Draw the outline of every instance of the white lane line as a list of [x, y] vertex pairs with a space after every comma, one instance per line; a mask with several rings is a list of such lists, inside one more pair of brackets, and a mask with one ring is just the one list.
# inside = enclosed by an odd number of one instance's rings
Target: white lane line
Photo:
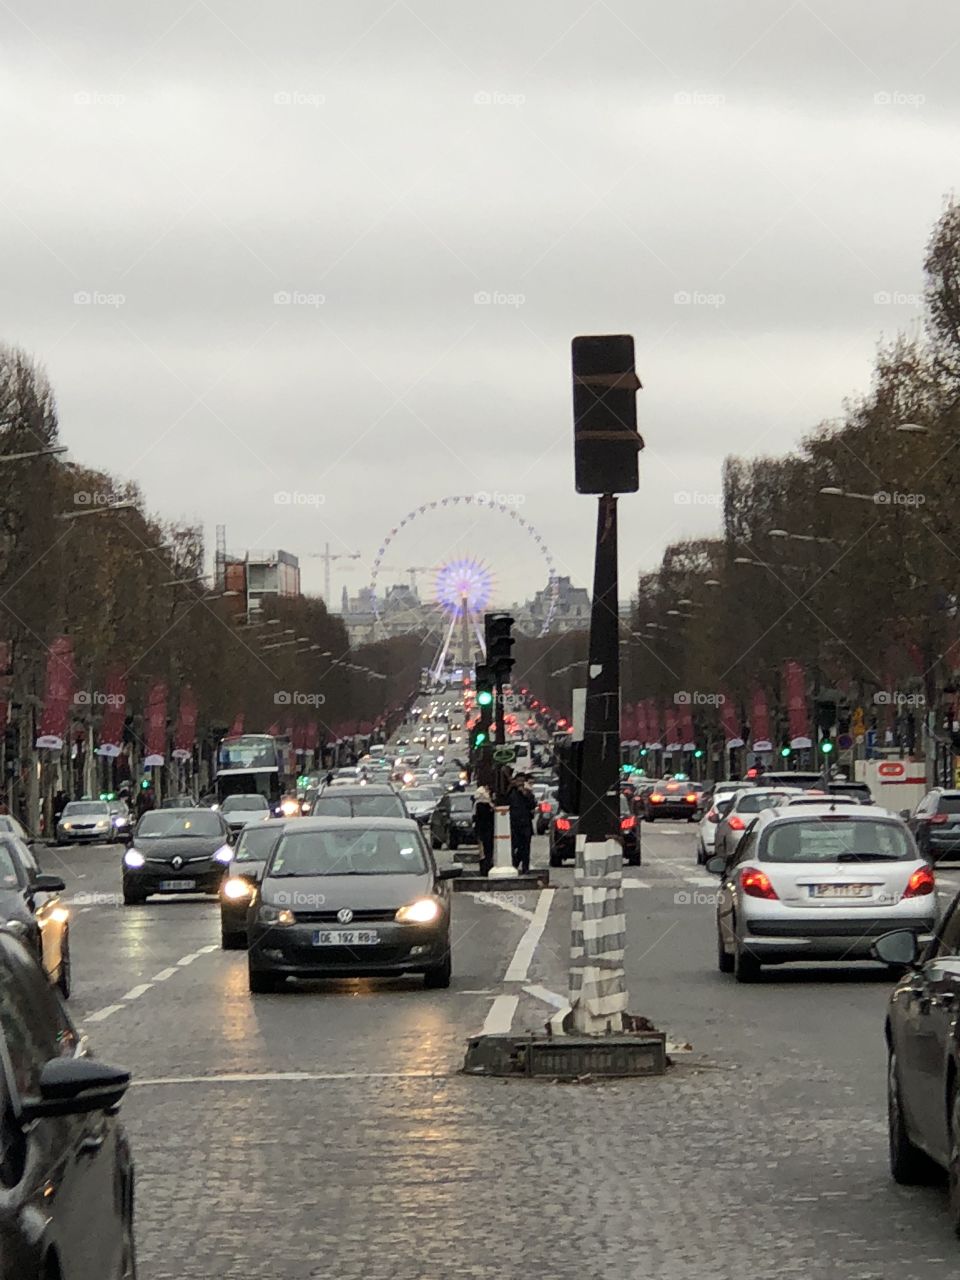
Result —
[[384, 1072], [345, 1072], [335, 1073], [311, 1072], [235, 1073], [201, 1076], [164, 1077], [141, 1079], [134, 1078], [131, 1082], [131, 1087], [156, 1087], [160, 1086], [234, 1083], [243, 1084], [355, 1080], [420, 1079], [433, 1080], [447, 1077], [454, 1073], [447, 1070], [430, 1071]]
[[514, 1016], [519, 1003], [519, 996], [502, 994], [494, 998], [483, 1025], [482, 1034], [486, 1035], [501, 1034], [508, 1034], [511, 1029]]
[[626, 877], [622, 879], [622, 887], [625, 889], [650, 889], [650, 883], [634, 878]]
[[152, 989], [152, 983], [146, 983], [134, 987], [123, 996], [123, 1000], [128, 1001], [134, 1000], [140, 998], [143, 994]]
[[530, 964], [537, 946], [543, 934], [556, 889], [545, 889], [540, 891], [538, 900], [532, 919], [519, 943], [505, 975], [505, 981], [513, 981], [522, 982], [526, 981]]
[[179, 968], [190, 964], [198, 958], [200, 954], [198, 951], [194, 953], [190, 953], [179, 959], [176, 963]]
[[114, 1004], [105, 1007], [87, 1016], [84, 1021], [88, 1023], [102, 1021], [111, 1016], [116, 1012], [121, 1010], [123, 1006], [118, 1004]]
[[177, 969], [172, 967], [170, 968], [166, 968], [160, 971], [153, 977], [152, 981], [153, 983], [165, 981], [176, 974]]
[[523, 988], [526, 993], [558, 1009], [569, 1008], [569, 1002], [566, 996], [549, 990], [538, 984], [531, 984]]
[[220, 946], [217, 944], [209, 944], [199, 949], [198, 954], [209, 954], [220, 950]]
[[469, 893], [465, 895], [484, 905], [492, 905], [525, 919], [529, 921], [533, 919], [533, 912], [528, 909], [523, 908], [508, 900], [506, 896], [495, 892], [478, 891]]
[[718, 887], [719, 881], [717, 877], [688, 876], [683, 878], [685, 883], [689, 884], [696, 887]]

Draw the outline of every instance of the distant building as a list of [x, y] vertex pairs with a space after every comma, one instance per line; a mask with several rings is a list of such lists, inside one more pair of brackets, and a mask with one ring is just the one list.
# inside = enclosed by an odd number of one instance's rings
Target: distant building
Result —
[[590, 624], [591, 602], [589, 593], [585, 588], [573, 586], [571, 578], [559, 575], [549, 587], [537, 592], [533, 599], [513, 608], [517, 630], [528, 635], [538, 635], [542, 633], [546, 619], [550, 617], [549, 632], [553, 634], [588, 629]]
[[294, 598], [301, 595], [299, 562], [297, 557], [283, 550], [266, 552], [248, 551], [242, 554], [226, 553], [223, 562], [223, 590], [238, 593], [238, 610], [253, 616], [259, 612], [266, 597]]
[[374, 593], [370, 587], [361, 588], [355, 597], [344, 597], [341, 607], [341, 613], [352, 646], [412, 633], [427, 635], [439, 631], [440, 614], [436, 605], [423, 603], [415, 587], [408, 584], [395, 584], [378, 595], [378, 610], [374, 608]]

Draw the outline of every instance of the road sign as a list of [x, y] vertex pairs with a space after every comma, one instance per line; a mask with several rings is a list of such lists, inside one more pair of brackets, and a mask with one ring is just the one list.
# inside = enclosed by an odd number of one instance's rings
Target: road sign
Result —
[[493, 748], [493, 758], [496, 764], [509, 764], [514, 762], [516, 758], [516, 747], [504, 745]]
[[838, 745], [841, 750], [849, 750], [853, 745], [853, 737], [849, 734], [840, 734], [838, 738]]
[[864, 717], [864, 709], [857, 705], [852, 714], [850, 728], [850, 732], [855, 736], [859, 736], [866, 733], [866, 725]]

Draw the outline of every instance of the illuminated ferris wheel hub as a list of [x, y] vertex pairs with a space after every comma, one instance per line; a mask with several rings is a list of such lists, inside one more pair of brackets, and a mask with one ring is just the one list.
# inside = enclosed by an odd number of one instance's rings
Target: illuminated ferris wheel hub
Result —
[[450, 620], [432, 670], [437, 681], [441, 678], [449, 655], [459, 649], [460, 662], [465, 672], [472, 664], [472, 637], [476, 636], [480, 650], [484, 649], [482, 613], [490, 602], [493, 589], [493, 573], [485, 563], [469, 556], [440, 566], [435, 579], [435, 600]]

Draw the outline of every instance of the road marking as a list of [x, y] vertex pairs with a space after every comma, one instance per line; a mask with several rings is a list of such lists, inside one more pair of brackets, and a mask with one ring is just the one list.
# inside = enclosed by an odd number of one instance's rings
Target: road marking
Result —
[[176, 974], [177, 970], [178, 969], [170, 967], [162, 970], [153, 977], [152, 982], [156, 983], [157, 982], [165, 981]]
[[544, 932], [553, 898], [557, 890], [553, 889], [540, 890], [539, 898], [532, 919], [519, 943], [505, 975], [505, 981], [526, 981], [530, 964], [537, 946]]
[[352, 1080], [405, 1079], [425, 1079], [430, 1080], [446, 1078], [456, 1073], [444, 1070], [431, 1071], [383, 1072], [360, 1073], [356, 1072], [341, 1072], [335, 1073], [313, 1072], [233, 1073], [199, 1076], [163, 1077], [131, 1080], [131, 1087], [157, 1087], [161, 1086], [234, 1083], [245, 1084]]
[[523, 987], [526, 993], [558, 1009], [569, 1008], [569, 1001], [566, 996], [549, 990], [537, 983]]
[[147, 983], [136, 986], [126, 993], [122, 998], [127, 1001], [138, 999], [146, 992], [152, 989], [152, 983]]
[[528, 909], [520, 907], [508, 900], [505, 895], [494, 892], [477, 891], [464, 895], [471, 897], [476, 901], [486, 905], [493, 905], [529, 921], [533, 919], [533, 912]]
[[503, 1034], [509, 1034], [519, 1002], [519, 996], [515, 995], [502, 994], [495, 997], [483, 1025], [482, 1034], [486, 1035]]
[[650, 883], [640, 880], [632, 878], [622, 878], [622, 887], [625, 889], [648, 889], [651, 887]]
[[199, 949], [198, 954], [209, 954], [220, 950], [220, 946], [217, 944], [209, 944]]
[[200, 953], [196, 952], [194, 953], [190, 953], [181, 958], [176, 962], [177, 966], [182, 967], [190, 964], [199, 957]]
[[719, 881], [717, 877], [688, 876], [683, 878], [685, 883], [698, 887], [713, 887], [715, 888], [719, 886]]
[[87, 1016], [85, 1022], [99, 1022], [104, 1020], [124, 1007], [118, 1004], [113, 1004], [105, 1007]]

